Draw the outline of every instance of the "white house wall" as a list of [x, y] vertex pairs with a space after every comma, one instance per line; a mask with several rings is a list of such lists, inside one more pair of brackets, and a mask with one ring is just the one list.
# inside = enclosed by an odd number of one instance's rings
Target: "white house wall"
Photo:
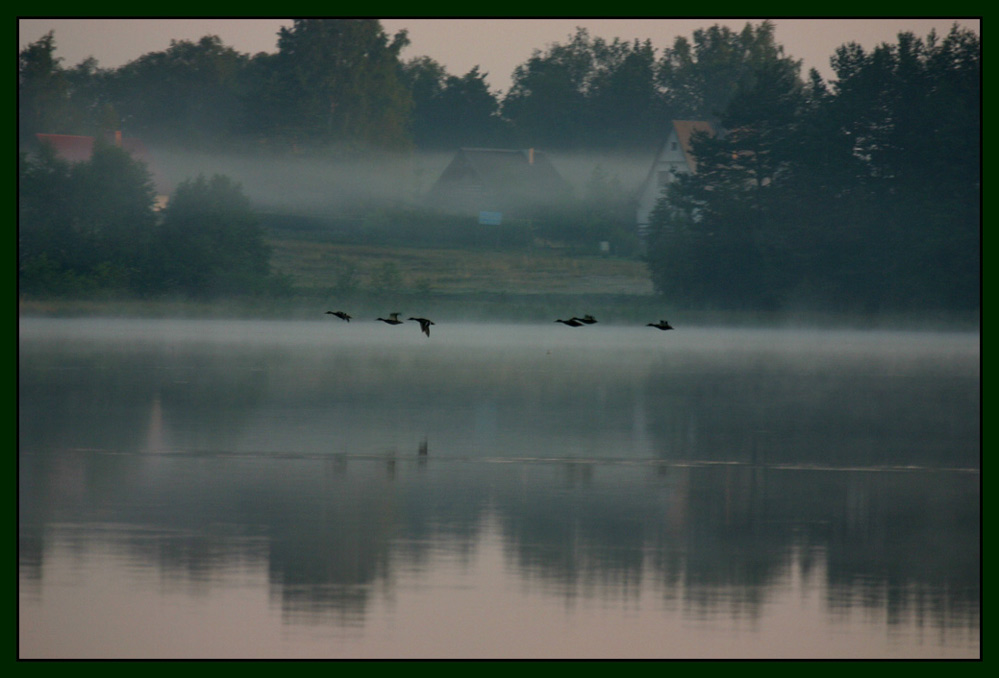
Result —
[[658, 200], [662, 196], [663, 190], [674, 178], [675, 174], [682, 173], [687, 173], [691, 171], [675, 128], [673, 128], [660, 150], [646, 179], [639, 194], [637, 212], [637, 221], [639, 232], [643, 234], [649, 225], [651, 214]]

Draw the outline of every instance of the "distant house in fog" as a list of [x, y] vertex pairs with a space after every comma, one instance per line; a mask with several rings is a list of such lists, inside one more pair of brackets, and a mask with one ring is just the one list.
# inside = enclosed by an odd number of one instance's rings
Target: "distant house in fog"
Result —
[[426, 195], [427, 204], [432, 207], [456, 214], [480, 215], [484, 213], [521, 218], [531, 218], [542, 208], [558, 206], [572, 197], [572, 189], [555, 168], [544, 153], [533, 149], [516, 150], [499, 149], [461, 148]]
[[[109, 141], [124, 149], [134, 158], [144, 163], [151, 174], [156, 192], [156, 209], [161, 209], [165, 206], [169, 196], [170, 187], [159, 171], [148, 148], [139, 139], [123, 137], [119, 131]], [[59, 157], [71, 163], [84, 162], [90, 160], [96, 138], [89, 136], [53, 134], [36, 134], [37, 141], [51, 146]]]
[[649, 226], [651, 214], [664, 189], [673, 181], [676, 175], [696, 172], [696, 158], [692, 155], [691, 138], [695, 132], [704, 132], [710, 135], [717, 134], [710, 122], [702, 121], [672, 120], [668, 136], [656, 155], [645, 179], [639, 190], [637, 200], [637, 224], [640, 233], [644, 233]]

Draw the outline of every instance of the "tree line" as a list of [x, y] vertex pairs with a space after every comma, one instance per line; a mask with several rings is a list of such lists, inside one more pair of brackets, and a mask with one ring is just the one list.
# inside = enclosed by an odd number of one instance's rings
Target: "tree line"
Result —
[[56, 37], [52, 31], [20, 51], [18, 101], [20, 141], [30, 141], [36, 133], [97, 134], [120, 129], [149, 143], [204, 149], [291, 148], [322, 154], [368, 147], [391, 150], [452, 149], [464, 146], [536, 147], [554, 150], [609, 148], [622, 150], [645, 149], [660, 142], [672, 118], [717, 119], [735, 90], [759, 65], [772, 61], [796, 64], [774, 40], [774, 25], [767, 21], [736, 31], [717, 25], [680, 38], [660, 53], [648, 41], [604, 40], [580, 28], [564, 42], [538, 49], [512, 73], [512, 85], [506, 94], [491, 89], [478, 65], [463, 75], [451, 74], [429, 55], [404, 60], [400, 53], [410, 43], [404, 30], [389, 37], [377, 19], [300, 19], [279, 30], [276, 53], [242, 54], [210, 34], [197, 41], [175, 40], [163, 51], [148, 53], [118, 68], [101, 68], [93, 57], [67, 69], [55, 55]]
[[[674, 119], [709, 120], [718, 134], [694, 138], [697, 174], [677, 176], [657, 206], [646, 242], [649, 268], [656, 289], [678, 304], [701, 307], [791, 308], [797, 305], [868, 311], [922, 307], [976, 309], [980, 304], [981, 135], [981, 45], [976, 33], [956, 26], [945, 36], [904, 34], [867, 52], [854, 42], [843, 45], [830, 58], [835, 77], [827, 83], [814, 70], [803, 76], [800, 62], [785, 54], [767, 20], [736, 31], [715, 24], [658, 51], [647, 41], [603, 40], [580, 28], [565, 41], [537, 50], [513, 72], [512, 87], [504, 94], [491, 91], [478, 67], [458, 77], [429, 57], [400, 58], [408, 40], [404, 31], [389, 37], [376, 20], [306, 20], [280, 29], [276, 53], [241, 54], [209, 35], [196, 42], [178, 41], [115, 69], [102, 69], [92, 58], [66, 69], [56, 57], [52, 32], [19, 52], [18, 107], [20, 142], [30, 143], [38, 132], [101, 136], [119, 128], [154, 145], [224, 150], [308, 153], [330, 158], [368, 148], [399, 151], [467, 146], [536, 147], [555, 150], [639, 150], [651, 161]], [[125, 264], [154, 234], [196, 238], [196, 229], [181, 230], [168, 211], [160, 226], [151, 211], [129, 205], [87, 206], [87, 197], [112, 195], [84, 188], [114, 153], [105, 148], [77, 168], [44, 156], [22, 159], [19, 192], [22, 271], [46, 271], [56, 259], [89, 280], [126, 280], [133, 289], [225, 288], [230, 283], [197, 281], [165, 261], [142, 267]], [[596, 170], [578, 206], [556, 223], [559, 236], [608, 238], [635, 228], [629, 188]], [[55, 243], [78, 237], [91, 244], [90, 261], [69, 263], [73, 247], [38, 249], [51, 235]], [[177, 193], [240, 192], [231, 181], [199, 178]], [[59, 205], [76, 211], [59, 238], [47, 231]], [[148, 196], [142, 181], [132, 177], [133, 202], [144, 204]], [[257, 254], [244, 253], [247, 267], [266, 280]], [[129, 221], [136, 242], [111, 244]]]
[[59, 158], [51, 147], [43, 146], [38, 154], [20, 154], [18, 172], [18, 294], [40, 296], [114, 294], [125, 293], [140, 297], [167, 296], [193, 298], [283, 293], [289, 288], [286, 280], [270, 273], [270, 249], [258, 217], [239, 185], [225, 176], [197, 176], [178, 185], [162, 214], [154, 210], [155, 192], [148, 168], [121, 148], [98, 140], [88, 161], [71, 163]]

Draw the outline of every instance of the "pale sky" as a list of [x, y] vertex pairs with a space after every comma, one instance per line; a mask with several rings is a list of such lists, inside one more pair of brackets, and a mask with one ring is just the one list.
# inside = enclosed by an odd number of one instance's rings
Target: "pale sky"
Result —
[[[578, 26], [587, 28], [593, 37], [650, 40], [659, 53], [679, 36], [691, 37], [694, 30], [721, 23], [739, 31], [748, 21], [756, 25], [767, 17], [723, 19], [711, 18], [544, 19], [380, 19], [383, 27], [389, 35], [406, 28], [411, 41], [401, 58], [428, 56], [442, 64], [451, 75], [462, 75], [478, 64], [492, 90], [508, 90], [514, 68], [527, 60], [534, 49], [544, 49], [552, 43], [565, 43]], [[63, 58], [63, 66], [71, 67], [92, 55], [102, 68], [118, 67], [149, 52], [166, 50], [171, 40], [196, 40], [206, 35], [218, 35], [224, 44], [244, 53], [276, 52], [278, 28], [292, 24], [290, 19], [176, 19], [66, 19], [19, 19], [19, 49], [55, 29], [56, 56]], [[898, 33], [908, 30], [923, 38], [933, 29], [944, 36], [956, 20], [948, 18], [826, 19], [775, 19], [776, 39], [790, 57], [803, 60], [802, 76], [813, 66], [826, 78], [830, 78], [829, 60], [838, 46], [855, 41], [868, 50], [883, 42], [896, 42]], [[956, 22], [981, 34], [981, 19], [961, 19]]]

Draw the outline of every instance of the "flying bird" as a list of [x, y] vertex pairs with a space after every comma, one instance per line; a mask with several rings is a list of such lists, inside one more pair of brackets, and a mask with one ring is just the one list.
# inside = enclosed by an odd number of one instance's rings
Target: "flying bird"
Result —
[[584, 323], [574, 318], [570, 318], [569, 320], [558, 319], [554, 322], [564, 324], [571, 327], [578, 327], [583, 326]]
[[419, 317], [411, 317], [408, 319], [419, 322], [422, 331], [428, 338], [430, 335], [430, 326], [435, 324], [434, 322], [428, 319]]
[[594, 324], [598, 322], [592, 315], [588, 314], [581, 317], [575, 317], [571, 319], [581, 322], [585, 324]]
[[352, 317], [346, 313], [342, 311], [326, 311], [325, 315], [326, 314], [333, 315], [339, 318], [348, 322], [350, 321]]
[[403, 321], [399, 320], [398, 316], [401, 315], [397, 312], [393, 313], [390, 313], [388, 318], [382, 318], [380, 317], [376, 319], [391, 325], [395, 325], [402, 324]]
[[674, 329], [667, 320], [661, 320], [657, 323], [648, 323], [647, 326], [655, 327], [660, 330], [670, 330]]

